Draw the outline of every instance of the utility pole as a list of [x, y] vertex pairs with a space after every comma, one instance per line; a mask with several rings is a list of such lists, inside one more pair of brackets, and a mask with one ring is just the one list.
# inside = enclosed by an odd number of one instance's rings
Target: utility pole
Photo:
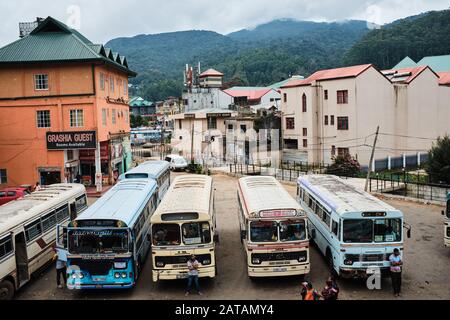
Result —
[[365, 184], [365, 191], [366, 193], [368, 189], [369, 177], [370, 179], [371, 168], [373, 161], [376, 144], [379, 132], [379, 126], [377, 126], [377, 128], [376, 132], [372, 149], [369, 165]]
[[160, 155], [160, 159], [162, 160], [164, 159], [163, 150], [165, 149], [164, 146], [164, 139], [165, 139], [164, 135], [165, 119], [165, 115], [163, 115], [161, 129], [161, 138]]
[[192, 124], [191, 127], [191, 164], [194, 164], [193, 150], [194, 148], [194, 124]]

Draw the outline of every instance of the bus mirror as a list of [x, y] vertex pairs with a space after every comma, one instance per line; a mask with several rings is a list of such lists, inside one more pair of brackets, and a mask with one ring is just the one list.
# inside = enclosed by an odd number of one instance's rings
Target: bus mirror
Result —
[[443, 209], [441, 212], [442, 215], [445, 215], [445, 213]]
[[317, 230], [313, 229], [311, 231], [311, 239], [315, 239], [316, 237], [316, 231]]
[[410, 238], [411, 238], [411, 229], [408, 229], [407, 232], [407, 237]]
[[246, 230], [241, 230], [241, 240], [245, 240], [247, 235]]
[[217, 234], [215, 234], [213, 238], [215, 243], [219, 243], [219, 235]]
[[151, 242], [151, 234], [147, 234], [147, 241]]

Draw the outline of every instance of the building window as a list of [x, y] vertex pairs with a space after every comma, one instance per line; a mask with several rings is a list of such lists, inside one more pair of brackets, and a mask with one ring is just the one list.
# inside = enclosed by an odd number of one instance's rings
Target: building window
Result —
[[324, 99], [327, 100], [328, 100], [328, 90], [324, 90]]
[[337, 129], [340, 130], [348, 130], [349, 126], [348, 119], [348, 117], [337, 117]]
[[40, 128], [49, 128], [51, 127], [50, 114], [50, 110], [39, 110], [36, 112], [37, 120], [37, 127]]
[[83, 127], [84, 125], [84, 121], [83, 110], [81, 109], [78, 109], [74, 110], [70, 110], [70, 127]]
[[337, 103], [340, 104], [347, 104], [348, 102], [348, 90], [340, 90], [338, 91], [337, 92]]
[[342, 157], [349, 154], [349, 148], [338, 148], [338, 156], [341, 156]]
[[6, 184], [7, 182], [7, 173], [6, 169], [0, 169], [0, 184]]
[[302, 112], [307, 112], [307, 101], [305, 93], [303, 93], [302, 98]]
[[335, 156], [336, 152], [336, 148], [333, 144], [331, 147], [331, 156]]
[[284, 139], [284, 148], [287, 149], [293, 149], [297, 150], [298, 148], [298, 140], [296, 139]]
[[107, 111], [104, 107], [102, 110], [102, 125], [105, 126], [107, 125]]
[[207, 120], [207, 127], [208, 131], [210, 129], [217, 129], [217, 118], [213, 117], [208, 117]]
[[335, 123], [334, 119], [335, 121], [334, 115], [331, 115], [330, 118], [330, 125], [334, 126]]
[[113, 92], [114, 92], [114, 88], [115, 84], [114, 82], [114, 78], [111, 74], [110, 78], [109, 83], [110, 81], [110, 91]]
[[307, 148], [308, 145], [307, 140], [308, 139], [303, 139], [303, 147]]
[[48, 74], [36, 74], [35, 76], [34, 74], [35, 86], [35, 90], [47, 90], [49, 89], [48, 82]]
[[233, 124], [228, 124], [227, 128], [229, 132], [232, 132], [234, 129]]
[[112, 109], [112, 124], [116, 124], [116, 109]]
[[105, 89], [105, 77], [103, 73], [100, 73], [100, 89], [103, 90]]
[[127, 95], [128, 90], [126, 89], [128, 89], [128, 85], [126, 80], [123, 80], [123, 94], [126, 95]]
[[292, 117], [287, 117], [286, 120], [286, 129], [291, 130], [295, 129], [295, 119]]
[[74, 159], [74, 154], [73, 150], [67, 150], [66, 155], [67, 153], [67, 160], [69, 161]]
[[286, 102], [287, 102], [287, 93], [284, 93], [283, 96], [283, 101]]
[[180, 120], [178, 120], [179, 128], [179, 130], [182, 130], [182, 121]]
[[303, 136], [307, 136], [307, 128], [303, 128]]
[[327, 125], [328, 125], [328, 115], [325, 115], [324, 118], [324, 124]]
[[247, 129], [247, 126], [245, 125], [240, 125], [241, 132], [246, 133]]

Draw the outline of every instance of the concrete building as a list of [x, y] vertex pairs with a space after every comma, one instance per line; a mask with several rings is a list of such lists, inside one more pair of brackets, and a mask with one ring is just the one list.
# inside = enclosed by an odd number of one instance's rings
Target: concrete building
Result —
[[380, 72], [371, 64], [319, 71], [304, 80], [294, 80], [281, 87], [282, 101], [281, 105], [282, 121], [283, 147], [291, 157], [298, 161], [305, 161], [317, 163], [331, 163], [334, 156], [349, 153], [356, 158], [364, 167], [369, 165], [371, 146], [377, 126], [381, 127], [374, 159], [389, 161], [390, 158], [425, 153], [437, 137], [449, 132], [450, 106], [448, 101], [449, 88], [445, 80], [428, 67], [420, 67]]
[[66, 181], [74, 181], [79, 174], [86, 185], [112, 183], [115, 177], [131, 165], [130, 131], [128, 97], [128, 78], [137, 75], [128, 66], [126, 58], [99, 44], [94, 44], [79, 33], [53, 18], [49, 17], [44, 20], [28, 35], [0, 49], [0, 168], [7, 178], [1, 180], [1, 186], [12, 186], [24, 184], [33, 184], [38, 180], [43, 185]]
[[267, 87], [233, 87], [222, 91], [231, 97], [230, 98], [229, 103], [239, 107], [250, 107], [255, 114], [258, 110], [263, 109], [267, 110], [273, 108], [278, 110], [280, 105], [281, 95], [279, 91], [275, 89]]
[[146, 100], [141, 97], [134, 97], [129, 101], [130, 113], [131, 114], [135, 116], [147, 117], [151, 117], [155, 116], [156, 111], [156, 107], [154, 103]]

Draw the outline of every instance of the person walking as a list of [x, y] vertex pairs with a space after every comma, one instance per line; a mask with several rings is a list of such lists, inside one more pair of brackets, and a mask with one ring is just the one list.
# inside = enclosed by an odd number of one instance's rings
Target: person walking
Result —
[[403, 261], [402, 261], [399, 249], [395, 248], [393, 252], [393, 254], [391, 254], [389, 258], [390, 264], [390, 270], [393, 290], [394, 292], [394, 296], [399, 297], [400, 297], [401, 292], [402, 272]]
[[187, 296], [191, 293], [192, 287], [193, 283], [198, 294], [198, 295], [202, 295], [202, 294], [200, 290], [198, 278], [198, 273], [199, 263], [196, 258], [194, 254], [193, 253], [187, 263], [188, 271], [188, 282], [185, 294], [185, 296]]
[[43, 188], [41, 187], [39, 182], [36, 182], [35, 186], [34, 187], [34, 191], [39, 191]]
[[[67, 254], [66, 250], [60, 248], [56, 248], [55, 250], [55, 254], [53, 257], [53, 261], [57, 260], [56, 261], [57, 284], [57, 285], [59, 289], [61, 289], [65, 286], [67, 282], [66, 272], [67, 270]], [[64, 286], [61, 283], [61, 275], [62, 277], [64, 282]]]

